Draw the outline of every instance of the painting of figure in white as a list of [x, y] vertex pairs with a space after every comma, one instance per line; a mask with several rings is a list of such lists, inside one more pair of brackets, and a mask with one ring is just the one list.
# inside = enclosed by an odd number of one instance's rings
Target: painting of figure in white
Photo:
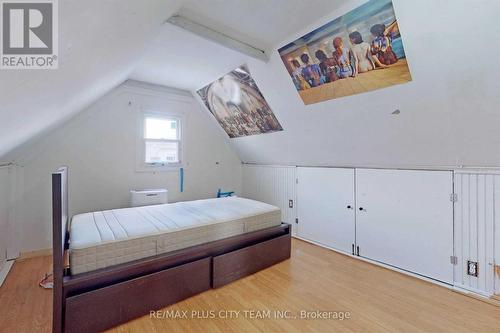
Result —
[[247, 66], [242, 65], [214, 82], [201, 89], [197, 92], [204, 103], [231, 139], [232, 138], [274, 132], [284, 130], [281, 126], [255, 82], [251, 76]]

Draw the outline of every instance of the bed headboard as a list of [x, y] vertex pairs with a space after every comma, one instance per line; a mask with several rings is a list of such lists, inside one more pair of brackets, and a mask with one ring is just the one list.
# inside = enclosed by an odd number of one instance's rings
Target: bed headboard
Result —
[[64, 253], [68, 243], [68, 188], [67, 184], [68, 180], [68, 167], [62, 167], [52, 174], [52, 205], [53, 227], [53, 279], [54, 283], [53, 290], [53, 332], [62, 332], [61, 326], [63, 294], [63, 281], [65, 270], [65, 266]]

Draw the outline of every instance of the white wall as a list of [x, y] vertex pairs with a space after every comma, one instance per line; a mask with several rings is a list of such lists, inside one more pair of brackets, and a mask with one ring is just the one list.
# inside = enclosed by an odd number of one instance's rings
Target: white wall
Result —
[[[455, 284], [463, 288], [489, 295], [493, 294], [495, 288], [494, 283], [495, 275], [494, 270], [495, 256], [494, 252], [495, 240], [494, 230], [500, 228], [500, 217], [498, 213], [500, 206], [499, 193], [500, 195], [500, 175], [493, 172], [479, 171], [457, 170], [454, 175], [454, 190], [457, 195], [457, 200], [455, 204], [454, 225], [454, 245], [455, 255], [458, 259], [458, 263], [455, 267]], [[467, 260], [479, 263], [478, 278], [467, 275]], [[500, 256], [496, 256], [496, 261], [500, 264]], [[500, 250], [500, 243], [496, 242], [498, 250]]]
[[176, 12], [181, 3], [181, 0], [148, 0], [146, 5], [143, 1], [131, 0], [110, 1], [94, 0], [84, 1], [57, 1], [59, 15], [57, 16], [59, 49], [59, 68], [49, 72], [45, 70], [20, 70], [2, 71], [0, 77], [0, 161], [4, 160], [2, 155], [36, 135], [45, 134], [67, 120], [124, 81], [135, 66], [145, 53], [145, 48], [155, 37], [161, 25], [171, 15]]
[[[500, 96], [499, 91], [500, 66], [496, 66], [495, 60], [500, 52], [498, 40], [498, 14], [500, 10], [500, 0], [421, 0], [417, 1], [393, 0], [413, 80], [409, 83], [371, 92], [306, 106], [301, 101], [276, 50], [280, 47], [326, 22], [362, 4], [365, 0], [352, 0], [345, 6], [301, 31], [294, 32], [273, 49], [269, 63], [248, 59], [249, 69], [284, 129], [283, 132], [232, 139], [232, 143], [244, 162], [257, 164], [403, 167], [468, 165], [473, 166], [500, 166], [500, 137], [498, 133]], [[402, 110], [400, 115], [390, 115], [396, 109]]]
[[[297, 176], [295, 167], [266, 166], [250, 165], [244, 165], [242, 172], [242, 194], [244, 197], [264, 202], [281, 208], [282, 217], [281, 221], [292, 225], [292, 235], [296, 236], [296, 225], [295, 220], [297, 216], [296, 211], [297, 204], [296, 183]], [[293, 203], [291, 208], [289, 204], [291, 199]]]
[[[37, 142], [20, 148], [15, 152], [16, 162], [20, 165], [21, 207], [15, 222], [20, 234], [20, 251], [24, 252], [51, 247], [51, 172], [61, 165], [69, 166], [69, 204], [70, 214], [129, 206], [129, 189], [140, 188], [168, 188], [170, 201], [187, 200], [214, 197], [218, 188], [240, 192], [241, 184], [241, 161], [232, 151], [226, 140], [204, 112], [200, 112], [200, 107], [189, 94], [160, 87], [129, 82], [110, 93], [73, 119]], [[179, 193], [179, 171], [150, 173], [136, 172], [136, 139], [138, 114], [141, 110], [164, 112], [172, 111], [185, 114], [184, 132], [185, 136], [185, 193]]]

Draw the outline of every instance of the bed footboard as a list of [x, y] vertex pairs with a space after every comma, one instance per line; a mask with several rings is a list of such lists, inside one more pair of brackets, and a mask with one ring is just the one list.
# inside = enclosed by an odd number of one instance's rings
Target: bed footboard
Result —
[[210, 280], [211, 262], [210, 257], [196, 261], [120, 283], [67, 298], [66, 301], [65, 332], [79, 332], [84, 333], [101, 331], [140, 316], [148, 314], [152, 310], [156, 310], [210, 289]]

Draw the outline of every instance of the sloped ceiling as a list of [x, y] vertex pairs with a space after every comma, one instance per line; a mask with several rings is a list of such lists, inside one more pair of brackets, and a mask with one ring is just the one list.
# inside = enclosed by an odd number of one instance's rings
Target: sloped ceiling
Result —
[[59, 2], [59, 70], [0, 70], [0, 158], [15, 147], [49, 130], [83, 109], [89, 104], [125, 80], [141, 57], [148, 43], [154, 39], [164, 21], [179, 9], [181, 2], [176, 0], [150, 0], [146, 2], [134, 0], [65, 0]]
[[[174, 13], [179, 13], [255, 46], [267, 49], [288, 34], [317, 19], [318, 14], [337, 6], [348, 0], [315, 0], [311, 1], [295, 0], [195, 0], [150, 0], [146, 2], [134, 0], [65, 0], [59, 2], [59, 70], [0, 71], [0, 164], [15, 158], [16, 154], [5, 154], [23, 143], [33, 140], [70, 118], [113, 88], [128, 78], [190, 90], [196, 89], [246, 61], [245, 56], [187, 33], [164, 22]], [[306, 10], [310, 4], [314, 5], [315, 10]], [[289, 19], [300, 16], [300, 20]]]
[[[461, 166], [500, 166], [500, 136], [498, 131], [500, 98], [498, 81], [500, 66], [496, 66], [493, 55], [500, 53], [496, 26], [500, 3], [496, 0], [484, 0], [479, 4], [473, 0], [455, 0], [452, 5], [447, 0], [393, 1], [413, 79], [410, 83], [306, 106], [301, 101], [278, 54], [277, 49], [329, 21], [363, 4], [366, 0], [332, 1], [234, 1], [224, 0], [202, 1], [191, 0], [186, 2], [180, 11], [184, 15], [255, 46], [265, 48], [272, 55], [267, 63], [239, 56], [203, 41], [186, 38], [193, 47], [188, 47], [180, 40], [175, 43], [190, 51], [182, 53], [182, 67], [174, 69], [178, 61], [169, 62], [178, 47], [158, 48], [159, 53], [165, 54], [165, 63], [155, 62], [153, 68], [160, 68], [158, 76], [134, 74], [143, 79], [154, 77], [155, 82], [173, 83], [191, 75], [198, 79], [182, 82], [185, 89], [196, 90], [246, 61], [255, 80], [284, 128], [282, 132], [232, 139], [228, 140], [244, 162], [285, 165], [450, 168]], [[146, 57], [138, 71], [144, 70], [151, 58]], [[396, 108], [401, 111], [399, 115], [391, 114]]]
[[235, 38], [265, 50], [270, 50], [292, 34], [301, 30], [333, 11], [341, 9], [343, 5], [348, 4], [350, 0], [219, 0], [186, 0], [178, 13], [205, 25], [217, 31], [223, 32]]
[[[292, 32], [300, 31], [323, 16], [349, 2], [348, 0], [271, 0], [185, 0], [177, 13], [194, 21], [272, 54], [276, 45], [284, 40]], [[194, 91], [202, 87], [242, 64], [251, 60], [247, 56], [209, 41], [172, 25], [167, 24], [161, 27], [160, 32], [154, 41], [150, 44], [142, 61], [135, 69], [131, 75], [132, 79]]]
[[203, 86], [247, 61], [247, 56], [209, 41], [170, 24], [166, 24], [161, 27], [159, 35], [155, 39], [148, 47], [145, 56], [130, 75], [130, 79], [141, 81], [193, 91]]
[[[76, 1], [60, 1], [62, 62], [60, 71], [46, 72], [0, 72], [0, 154], [68, 117], [127, 77], [134, 79], [195, 91], [243, 63], [247, 63], [254, 78], [284, 128], [283, 132], [239, 138], [228, 140], [244, 162], [272, 164], [306, 165], [407, 167], [500, 166], [500, 138], [498, 134], [500, 95], [498, 91], [499, 66], [495, 64], [494, 55], [500, 53], [496, 28], [500, 2], [496, 0], [483, 0], [480, 5], [473, 0], [454, 0], [452, 6], [448, 0], [393, 1], [413, 79], [410, 83], [362, 94], [305, 106], [298, 96], [277, 52], [279, 47], [362, 4], [366, 0], [187, 0], [179, 2], [161, 1]], [[265, 49], [271, 56], [268, 63], [249, 58], [162, 22], [175, 12], [254, 46]], [[396, 109], [402, 110], [398, 116], [390, 114]]]

